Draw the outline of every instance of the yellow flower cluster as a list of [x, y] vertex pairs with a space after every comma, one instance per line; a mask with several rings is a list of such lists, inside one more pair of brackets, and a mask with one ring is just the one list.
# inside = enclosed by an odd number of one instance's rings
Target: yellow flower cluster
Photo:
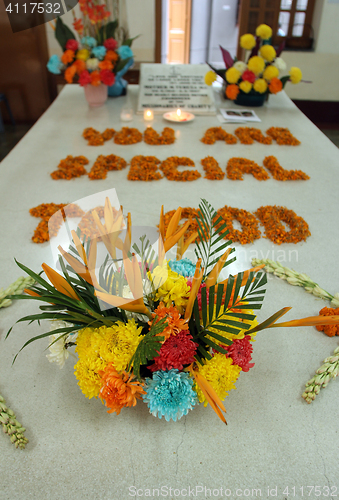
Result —
[[300, 69], [296, 67], [291, 67], [289, 73], [290, 77], [290, 81], [294, 84], [296, 84], [300, 82], [302, 78], [302, 73]]
[[245, 34], [240, 37], [240, 46], [245, 49], [247, 50], [251, 50], [256, 44], [256, 42], [255, 37], [251, 34]]
[[277, 78], [279, 75], [279, 71], [275, 66], [271, 65], [270, 65], [268, 66], [267, 66], [263, 74], [264, 79], [269, 82], [274, 78]]
[[249, 70], [251, 71], [257, 76], [263, 72], [265, 67], [265, 61], [262, 57], [258, 56], [254, 56], [250, 58], [247, 65]]
[[75, 375], [78, 380], [78, 384], [86, 397], [90, 398], [98, 396], [101, 385], [101, 373], [109, 363], [112, 363], [118, 372], [126, 369], [128, 364], [136, 349], [142, 339], [141, 333], [142, 327], [138, 328], [134, 318], [125, 323], [120, 321], [109, 327], [103, 326], [99, 328], [93, 328], [89, 327], [82, 330], [78, 333], [76, 351], [80, 359], [75, 366]]
[[241, 75], [240, 71], [239, 71], [234, 67], [232, 67], [228, 69], [225, 74], [226, 75], [226, 79], [228, 83], [233, 84], [237, 83]]
[[266, 61], [271, 62], [275, 59], [276, 55], [276, 51], [273, 46], [266, 44], [264, 46], [263, 44], [259, 52], [260, 54]]
[[266, 40], [270, 39], [272, 36], [272, 30], [269, 26], [265, 24], [260, 24], [256, 29], [256, 35], [260, 37], [261, 39]]
[[[203, 366], [199, 365], [199, 372], [211, 385], [216, 392], [220, 399], [224, 400], [227, 395], [229, 390], [236, 389], [234, 383], [239, 376], [241, 369], [238, 365], [232, 365], [233, 362], [231, 358], [227, 358], [224, 354], [216, 353], [211, 360], [207, 360]], [[195, 383], [195, 388], [200, 402], [207, 406], [207, 402], [204, 395], [199, 386]]]
[[252, 84], [248, 81], [242, 81], [241, 83], [240, 81], [239, 87], [243, 92], [248, 93], [249, 93], [252, 88]]
[[156, 299], [162, 301], [166, 307], [171, 306], [173, 302], [180, 314], [183, 314], [186, 305], [188, 301], [190, 287], [188, 286], [185, 278], [174, 271], [168, 266], [168, 276], [166, 281], [157, 289], [156, 294]]
[[85, 61], [90, 58], [90, 52], [86, 49], [81, 49], [77, 51], [76, 57], [77, 59]]
[[259, 78], [254, 82], [253, 87], [255, 91], [261, 93], [265, 93], [267, 89], [267, 83], [263, 78]]
[[209, 86], [213, 85], [212, 84], [216, 79], [216, 73], [215, 75], [214, 71], [210, 70], [205, 75], [205, 79], [204, 77], [205, 83]]

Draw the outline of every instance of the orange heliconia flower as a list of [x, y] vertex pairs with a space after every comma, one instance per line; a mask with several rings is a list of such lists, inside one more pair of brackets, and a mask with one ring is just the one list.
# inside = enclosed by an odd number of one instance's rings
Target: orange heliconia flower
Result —
[[101, 70], [111, 70], [113, 69], [113, 65], [111, 61], [109, 60], [100, 61], [98, 65]]
[[75, 65], [73, 64], [65, 70], [64, 77], [68, 84], [73, 82], [73, 79], [77, 71], [77, 69]]
[[114, 62], [118, 60], [119, 56], [118, 55], [115, 51], [111, 50], [108, 50], [106, 53], [105, 58], [103, 59]]
[[272, 94], [276, 94], [282, 90], [283, 86], [281, 80], [277, 78], [272, 78], [269, 85], [269, 90]]
[[226, 94], [227, 98], [231, 100], [235, 100], [237, 97], [240, 91], [238, 86], [234, 84], [233, 84], [226, 86]]
[[62, 63], [66, 65], [66, 64], [70, 63], [74, 60], [75, 52], [72, 50], [68, 49], [62, 54], [61, 59]]
[[73, 64], [73, 66], [75, 66], [77, 74], [80, 75], [85, 69], [86, 71], [86, 65], [85, 61], [84, 61], [80, 59], [76, 59]]
[[141, 399], [141, 394], [145, 394], [142, 384], [137, 381], [133, 381], [133, 375], [125, 371], [120, 374], [117, 372], [112, 363], [109, 363], [103, 372], [99, 372], [102, 377], [102, 386], [100, 390], [99, 397], [105, 401], [105, 406], [109, 408], [108, 413], [116, 412], [118, 416], [123, 407], [128, 407], [135, 406], [137, 402], [137, 399]]
[[[188, 330], [188, 324], [183, 317], [182, 319], [176, 307], [171, 306], [169, 307], [165, 307], [162, 301], [152, 314], [153, 318], [158, 317], [158, 321], [165, 317], [168, 325], [159, 335], [165, 337], [166, 341], [171, 335], [175, 335], [182, 330]], [[152, 321], [147, 324], [151, 325]]]
[[91, 78], [91, 84], [95, 86], [99, 86], [101, 83], [100, 73], [98, 71], [94, 71], [90, 74]]
[[81, 19], [74, 18], [73, 25], [74, 28], [80, 36], [82, 36], [84, 28], [83, 23]]

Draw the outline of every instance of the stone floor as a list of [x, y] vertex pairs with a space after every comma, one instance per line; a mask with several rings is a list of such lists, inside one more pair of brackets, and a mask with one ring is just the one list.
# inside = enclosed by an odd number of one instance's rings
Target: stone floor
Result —
[[[9, 125], [5, 125], [5, 132], [0, 135], [0, 162], [15, 146], [21, 139], [25, 135], [32, 125], [30, 124], [20, 124], [15, 126]], [[339, 124], [337, 129], [320, 129], [338, 148], [339, 146]]]

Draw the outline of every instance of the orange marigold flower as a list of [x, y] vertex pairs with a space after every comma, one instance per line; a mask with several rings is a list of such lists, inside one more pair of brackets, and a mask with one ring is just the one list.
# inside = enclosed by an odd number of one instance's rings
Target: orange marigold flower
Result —
[[115, 51], [111, 50], [108, 50], [106, 53], [105, 58], [103, 59], [114, 62], [118, 60], [119, 56], [118, 55]]
[[76, 66], [73, 64], [65, 70], [64, 77], [67, 83], [72, 83], [73, 81], [73, 79], [77, 71]]
[[103, 372], [98, 372], [102, 377], [102, 386], [100, 390], [99, 397], [105, 401], [105, 406], [109, 408], [108, 413], [116, 412], [118, 416], [123, 407], [128, 407], [135, 406], [137, 402], [137, 399], [141, 399], [141, 394], [145, 394], [142, 384], [137, 381], [133, 381], [133, 376], [125, 371], [120, 374], [117, 372], [112, 363], [109, 363]]
[[100, 73], [98, 71], [94, 71], [90, 74], [91, 78], [91, 84], [95, 86], [99, 86], [101, 83]]
[[75, 54], [73, 50], [67, 49], [63, 54], [61, 57], [61, 59], [62, 63], [66, 65], [66, 64], [71, 63], [74, 59]]
[[109, 60], [100, 61], [98, 65], [101, 70], [111, 70], [113, 69], [113, 65], [111, 61]]
[[[169, 338], [172, 335], [176, 335], [179, 331], [184, 330], [188, 330], [188, 325], [183, 317], [182, 319], [176, 307], [171, 306], [166, 308], [162, 302], [161, 302], [157, 308], [152, 314], [153, 318], [158, 317], [157, 322], [166, 316], [166, 320], [168, 325], [159, 335], [165, 337], [165, 340]], [[150, 320], [149, 325], [153, 324]]]
[[276, 94], [281, 91], [283, 87], [282, 84], [281, 80], [277, 78], [272, 78], [269, 85], [269, 90], [272, 94]]
[[239, 93], [239, 89], [238, 85], [233, 84], [226, 86], [226, 97], [231, 100], [235, 100], [237, 97]]
[[83, 71], [87, 70], [86, 69], [86, 64], [83, 60], [79, 59], [76, 59], [72, 65], [76, 67], [76, 71], [79, 76]]

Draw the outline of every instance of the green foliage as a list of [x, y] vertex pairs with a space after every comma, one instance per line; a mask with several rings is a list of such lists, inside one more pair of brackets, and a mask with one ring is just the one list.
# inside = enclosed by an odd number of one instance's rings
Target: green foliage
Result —
[[[203, 280], [207, 276], [219, 259], [221, 254], [225, 252], [228, 246], [233, 242], [229, 240], [225, 242], [220, 241], [225, 238], [229, 232], [226, 228], [226, 225], [211, 205], [203, 198], [202, 201], [199, 205], [199, 211], [196, 220], [199, 228], [197, 229], [200, 241], [196, 243], [195, 252], [197, 259], [202, 258], [202, 267], [204, 267], [204, 275]], [[235, 257], [226, 261], [223, 267], [224, 267], [235, 261]], [[232, 248], [231, 254], [234, 250]]]
[[68, 26], [64, 24], [60, 17], [58, 17], [56, 21], [56, 23], [55, 36], [63, 51], [65, 50], [65, 48], [66, 44], [69, 39], [75, 39], [75, 37], [73, 33], [68, 27]]
[[115, 32], [118, 26], [118, 21], [114, 20], [100, 27], [98, 34], [98, 42], [100, 45], [104, 43], [104, 41], [108, 39], [109, 38], [114, 38]]
[[160, 348], [165, 338], [162, 336], [158, 336], [167, 326], [166, 317], [157, 322], [158, 317], [156, 316], [153, 321], [149, 331], [144, 337], [139, 344], [129, 364], [128, 370], [130, 370], [133, 365], [133, 373], [135, 377], [139, 380], [141, 380], [140, 373], [140, 365], [146, 365], [148, 360], [152, 360], [159, 355]]
[[125, 39], [122, 45], [126, 45], [130, 47], [131, 47], [132, 44], [134, 40], [138, 38], [141, 35], [138, 35], [132, 38]]
[[287, 75], [285, 76], [280, 79], [282, 83], [283, 89], [287, 81], [289, 81], [290, 77], [291, 76]]

